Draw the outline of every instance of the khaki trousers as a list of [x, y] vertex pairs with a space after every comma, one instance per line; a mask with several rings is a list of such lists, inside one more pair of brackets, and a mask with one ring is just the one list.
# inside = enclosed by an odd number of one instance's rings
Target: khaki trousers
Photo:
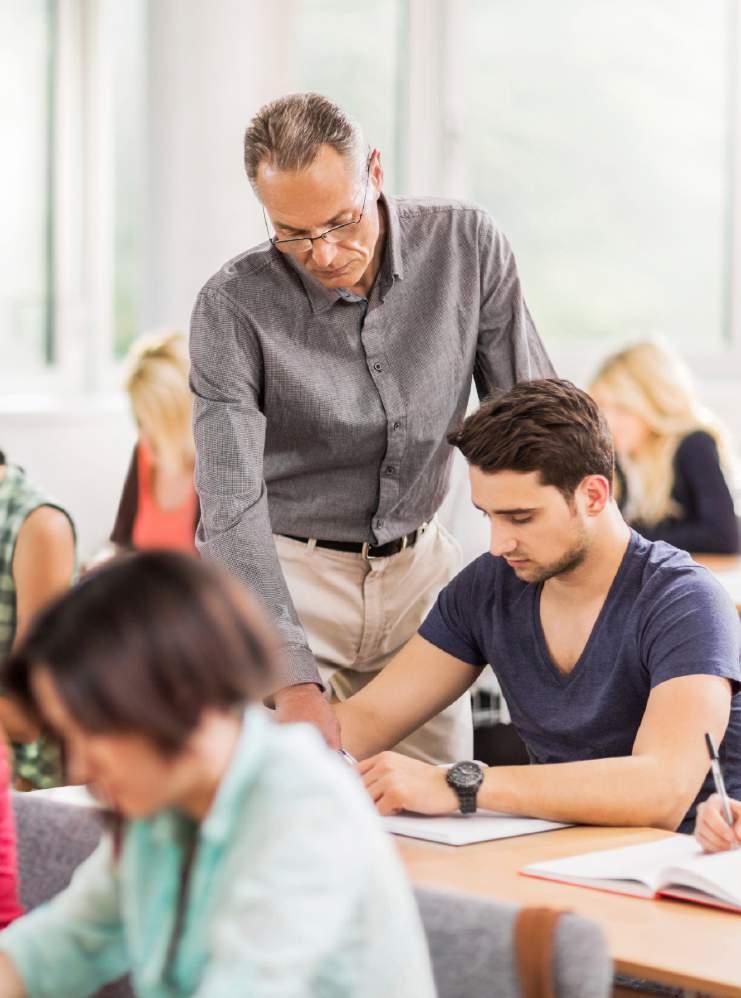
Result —
[[[366, 685], [417, 631], [441, 589], [461, 567], [460, 546], [436, 520], [430, 522], [414, 546], [390, 557], [367, 560], [360, 554], [334, 551], [274, 534], [276, 546], [287, 585], [325, 685], [338, 700], [345, 700]], [[395, 750], [429, 763], [448, 763], [472, 758], [473, 740], [470, 700], [468, 692], [398, 745]]]

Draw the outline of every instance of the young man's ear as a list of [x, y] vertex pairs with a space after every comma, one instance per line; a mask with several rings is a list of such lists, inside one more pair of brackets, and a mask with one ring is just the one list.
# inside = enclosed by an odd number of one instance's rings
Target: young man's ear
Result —
[[599, 475], [589, 475], [579, 484], [579, 491], [583, 494], [585, 512], [592, 517], [602, 512], [611, 499], [611, 484], [605, 476]]

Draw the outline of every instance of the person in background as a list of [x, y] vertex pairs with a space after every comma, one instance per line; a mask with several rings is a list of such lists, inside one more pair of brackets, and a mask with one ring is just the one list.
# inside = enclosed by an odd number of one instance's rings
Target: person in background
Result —
[[186, 337], [181, 332], [166, 332], [141, 337], [130, 350], [125, 387], [129, 396], [138, 431], [138, 440], [133, 453], [110, 540], [119, 549], [167, 548], [193, 552], [195, 548], [195, 531], [200, 513], [193, 482], [194, 464], [194, 448], [191, 424], [191, 396], [188, 385], [188, 358]]
[[0, 733], [0, 931], [24, 913], [19, 898], [19, 878], [17, 856], [15, 821], [11, 793], [11, 770], [9, 764], [7, 747]]
[[[62, 506], [31, 482], [21, 467], [6, 462], [4, 454], [0, 453], [0, 662], [22, 637], [35, 614], [50, 600], [68, 588], [74, 579], [76, 567], [76, 538], [74, 525], [70, 515]], [[57, 786], [61, 776], [61, 764], [58, 749], [53, 740], [37, 738], [38, 732], [5, 696], [0, 695], [0, 725], [13, 746], [13, 778], [18, 789], [36, 789]]]
[[118, 557], [89, 575], [39, 617], [0, 675], [23, 709], [38, 716], [64, 739], [71, 781], [85, 784], [113, 812], [112, 829], [62, 893], [0, 933], [0, 995], [81, 998], [128, 971], [139, 998], [251, 995], [356, 998], [433, 998], [435, 992], [422, 924], [397, 855], [354, 773], [309, 726], [274, 726], [260, 702], [282, 668], [273, 631], [246, 592], [221, 569], [180, 552], [153, 551]]
[[620, 506], [628, 522], [649, 540], [663, 540], [692, 553], [737, 554], [740, 546], [739, 526], [729, 485], [731, 470], [730, 451], [723, 431], [717, 421], [699, 405], [688, 368], [674, 352], [654, 342], [640, 342], [613, 355], [602, 364], [589, 390], [605, 415], [613, 434], [618, 462], [617, 490]]

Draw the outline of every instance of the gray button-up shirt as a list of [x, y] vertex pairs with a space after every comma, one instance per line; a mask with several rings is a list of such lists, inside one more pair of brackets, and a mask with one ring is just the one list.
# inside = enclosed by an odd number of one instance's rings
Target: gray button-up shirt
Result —
[[202, 507], [197, 546], [261, 594], [274, 615], [286, 647], [289, 683], [318, 682], [314, 661], [285, 584], [271, 533], [332, 540], [386, 542], [409, 532], [435, 514], [447, 491], [452, 451], [444, 438], [464, 417], [473, 377], [480, 397], [523, 380], [553, 375], [553, 370], [525, 305], [512, 249], [486, 212], [475, 206], [433, 199], [383, 198], [387, 219], [386, 249], [381, 269], [367, 301], [325, 288], [267, 242], [228, 262], [202, 289], [194, 307], [191, 331], [191, 383], [195, 398], [196, 485]]

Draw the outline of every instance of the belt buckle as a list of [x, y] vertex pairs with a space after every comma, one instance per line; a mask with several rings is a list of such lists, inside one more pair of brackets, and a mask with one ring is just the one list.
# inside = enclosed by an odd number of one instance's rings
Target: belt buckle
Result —
[[[371, 554], [370, 549], [375, 546], [368, 543], [369, 542], [364, 542], [361, 551], [361, 555], [366, 561], [375, 560], [379, 560], [385, 556]], [[406, 534], [401, 538], [401, 544], [398, 553], [400, 553], [408, 547], [410, 535]], [[379, 547], [384, 545], [378, 545]]]
[[361, 556], [364, 560], [368, 561], [375, 560], [380, 560], [381, 556], [371, 554], [370, 549], [375, 545], [372, 545], [367, 542], [363, 542], [361, 552]]

